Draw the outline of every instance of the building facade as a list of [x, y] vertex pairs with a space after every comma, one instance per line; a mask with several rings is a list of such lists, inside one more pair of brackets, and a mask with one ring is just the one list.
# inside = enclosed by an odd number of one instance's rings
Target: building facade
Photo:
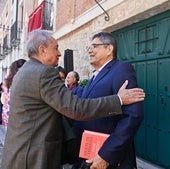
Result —
[[[27, 54], [25, 48], [25, 43], [28, 31], [36, 28], [53, 30], [55, 39], [57, 37], [59, 44], [59, 48], [62, 54], [59, 64], [69, 69], [73, 69], [80, 74], [81, 80], [90, 78], [93, 70], [89, 63], [86, 48], [89, 44], [90, 37], [95, 33], [101, 31], [107, 31], [112, 33], [117, 39], [119, 44], [118, 57], [121, 60], [131, 62], [134, 66], [136, 70], [139, 86], [143, 88], [146, 92], [145, 107], [145, 119], [135, 138], [136, 148], [139, 168], [163, 168], [170, 169], [170, 162], [168, 158], [170, 155], [170, 148], [168, 144], [170, 141], [170, 130], [169, 125], [170, 113], [170, 80], [169, 76], [170, 56], [170, 1], [168, 0], [90, 0], [28, 0], [8, 0], [3, 4], [0, 2], [3, 7], [0, 13], [1, 17], [0, 22], [0, 42], [1, 46], [0, 55], [0, 76], [2, 80], [7, 71], [11, 62], [19, 58], [27, 58]], [[42, 17], [36, 14], [42, 9]], [[39, 18], [35, 23], [32, 18]]]
[[[54, 18], [54, 6], [56, 6], [51, 1], [51, 0], [46, 1], [40, 0], [28, 0], [30, 1], [22, 0], [9, 0], [5, 1], [1, 0], [0, 3], [1, 3], [0, 8], [0, 42], [0, 78], [2, 82], [6, 73], [8, 73], [9, 67], [12, 62], [20, 58], [28, 59], [25, 45], [28, 33], [31, 29], [35, 28], [35, 27], [35, 25], [40, 27], [36, 27], [36, 28], [43, 29], [41, 28], [49, 29], [53, 29], [54, 20], [49, 20], [53, 17]], [[32, 24], [32, 18], [35, 19], [36, 24]], [[42, 11], [41, 15], [43, 16], [39, 18], [36, 16], [40, 16], [39, 11]], [[50, 7], [52, 6], [53, 8]], [[51, 15], [52, 12], [52, 16]]]

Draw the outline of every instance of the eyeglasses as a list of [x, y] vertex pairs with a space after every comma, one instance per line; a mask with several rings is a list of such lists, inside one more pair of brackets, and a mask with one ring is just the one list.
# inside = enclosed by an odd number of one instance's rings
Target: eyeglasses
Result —
[[90, 46], [86, 47], [86, 49], [87, 51], [92, 50], [94, 50], [97, 46], [106, 45], [111, 45], [107, 43], [103, 43], [101, 44], [91, 44]]

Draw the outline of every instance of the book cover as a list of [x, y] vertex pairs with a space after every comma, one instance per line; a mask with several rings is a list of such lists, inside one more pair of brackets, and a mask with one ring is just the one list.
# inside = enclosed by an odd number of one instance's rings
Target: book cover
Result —
[[81, 145], [80, 148], [79, 157], [87, 159], [90, 159], [94, 157], [98, 152], [101, 147], [105, 141], [109, 136], [109, 134], [108, 134], [97, 132], [85, 130], [84, 131], [82, 135]]

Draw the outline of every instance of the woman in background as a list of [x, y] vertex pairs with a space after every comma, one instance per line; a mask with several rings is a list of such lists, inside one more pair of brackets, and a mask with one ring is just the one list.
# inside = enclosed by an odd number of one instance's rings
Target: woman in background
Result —
[[3, 105], [2, 108], [2, 125], [7, 126], [8, 123], [9, 111], [10, 94], [10, 88], [12, 84], [13, 79], [17, 72], [18, 72], [19, 68], [21, 68], [26, 61], [25, 59], [21, 59], [14, 61], [10, 66], [9, 70], [9, 74], [7, 76], [4, 80], [2, 85], [3, 91], [1, 97], [1, 101]]

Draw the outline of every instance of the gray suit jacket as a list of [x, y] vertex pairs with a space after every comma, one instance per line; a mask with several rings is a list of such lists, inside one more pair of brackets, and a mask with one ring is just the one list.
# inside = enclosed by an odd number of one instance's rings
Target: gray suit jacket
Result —
[[67, 89], [61, 80], [57, 69], [45, 65], [34, 59], [30, 59], [18, 72], [14, 79], [11, 91], [9, 120], [5, 144], [3, 153], [2, 166], [3, 169], [59, 169], [60, 165], [63, 136], [63, 128], [61, 120], [61, 114], [79, 120], [85, 120], [122, 113], [120, 102], [117, 96], [113, 96], [105, 97], [93, 100], [81, 100], [74, 96], [71, 91]]

